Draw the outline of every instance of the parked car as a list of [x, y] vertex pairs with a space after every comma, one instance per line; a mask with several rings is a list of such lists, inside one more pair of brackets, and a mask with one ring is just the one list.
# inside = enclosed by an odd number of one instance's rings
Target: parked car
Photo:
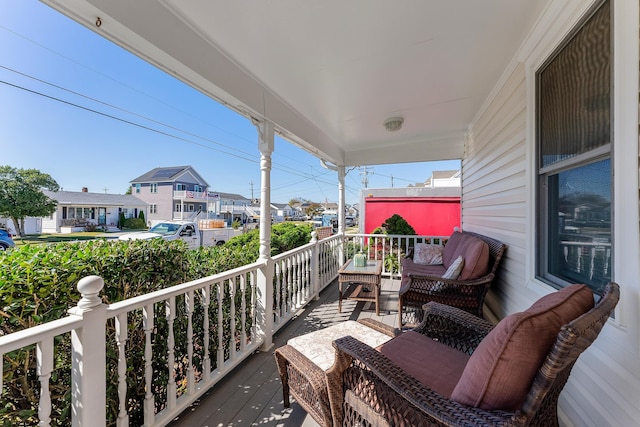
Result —
[[15, 247], [15, 244], [10, 233], [9, 234], [7, 230], [0, 229], [0, 251]]

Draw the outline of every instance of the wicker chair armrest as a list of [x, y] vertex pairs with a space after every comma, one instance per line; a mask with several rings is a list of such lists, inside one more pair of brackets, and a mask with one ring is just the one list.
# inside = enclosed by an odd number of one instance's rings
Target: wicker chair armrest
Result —
[[[349, 335], [334, 341], [333, 345], [337, 353], [337, 359], [352, 359], [351, 367], [355, 369], [366, 369], [397, 394], [398, 399], [402, 399], [425, 415], [424, 425], [466, 426], [471, 425], [515, 425], [515, 420], [523, 416], [520, 412], [494, 411], [489, 411], [463, 405], [451, 400], [428, 388], [414, 378], [408, 375], [386, 356]], [[335, 392], [339, 389], [332, 390], [329, 386], [333, 414], [340, 418], [334, 417], [334, 423], [342, 420], [342, 401], [339, 408], [336, 412]], [[344, 400], [344, 390], [349, 389], [349, 384], [341, 384], [345, 387], [339, 390]]]
[[432, 301], [423, 306], [424, 314], [423, 321], [412, 331], [420, 333], [458, 350], [466, 353], [471, 354], [488, 333], [493, 329], [494, 325], [483, 319], [458, 308]]
[[368, 318], [363, 319], [359, 319], [358, 322], [368, 327], [391, 337], [394, 337], [398, 335], [402, 332], [401, 329], [388, 325], [376, 320]]
[[407, 275], [410, 279], [410, 284], [409, 288], [413, 290], [420, 289], [428, 290], [437, 285], [438, 289], [444, 289], [450, 286], [474, 286], [485, 285], [491, 283], [496, 275], [490, 273], [484, 276], [474, 279], [465, 280], [453, 279], [447, 279], [437, 276], [421, 275], [413, 273]]

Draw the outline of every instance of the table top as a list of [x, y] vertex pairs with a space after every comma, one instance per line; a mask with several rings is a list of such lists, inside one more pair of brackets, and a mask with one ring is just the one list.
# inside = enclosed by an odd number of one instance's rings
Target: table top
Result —
[[377, 275], [381, 274], [382, 268], [382, 262], [379, 260], [367, 260], [367, 265], [363, 267], [354, 267], [352, 258], [339, 270], [339, 274], [368, 274]]

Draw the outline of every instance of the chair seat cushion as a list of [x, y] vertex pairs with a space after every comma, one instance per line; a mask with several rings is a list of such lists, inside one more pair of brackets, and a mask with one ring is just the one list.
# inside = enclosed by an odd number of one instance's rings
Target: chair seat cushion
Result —
[[386, 356], [407, 373], [429, 388], [450, 399], [453, 390], [462, 374], [469, 357], [468, 355], [445, 345], [421, 334], [413, 331], [408, 331], [379, 346], [378, 350]]
[[442, 264], [438, 265], [424, 265], [415, 263], [411, 258], [405, 258], [401, 260], [402, 274], [401, 289], [404, 289], [408, 287], [410, 282], [409, 274], [441, 277], [448, 270]]
[[451, 398], [459, 403], [484, 409], [518, 410], [524, 401], [537, 372], [556, 339], [561, 327], [585, 313], [593, 307], [594, 303], [592, 291], [586, 285], [572, 285], [541, 298], [526, 311], [507, 316], [482, 340], [470, 358], [458, 383], [453, 391]]

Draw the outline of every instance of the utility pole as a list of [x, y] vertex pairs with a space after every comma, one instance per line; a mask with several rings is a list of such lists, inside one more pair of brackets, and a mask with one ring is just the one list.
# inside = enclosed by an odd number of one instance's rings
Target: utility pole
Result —
[[373, 170], [369, 171], [367, 170], [367, 166], [365, 165], [360, 172], [360, 175], [363, 176], [362, 181], [361, 181], [364, 187], [364, 188], [368, 188], [368, 175], [370, 174], [374, 174]]
[[253, 203], [254, 197], [254, 193], [253, 184], [254, 186], [252, 179], [250, 182], [251, 194], [251, 199]]
[[107, 187], [103, 188], [103, 189], [105, 193], [106, 194], [107, 194], [108, 188]]
[[389, 176], [391, 177], [391, 188], [395, 187], [394, 186], [393, 175]]

